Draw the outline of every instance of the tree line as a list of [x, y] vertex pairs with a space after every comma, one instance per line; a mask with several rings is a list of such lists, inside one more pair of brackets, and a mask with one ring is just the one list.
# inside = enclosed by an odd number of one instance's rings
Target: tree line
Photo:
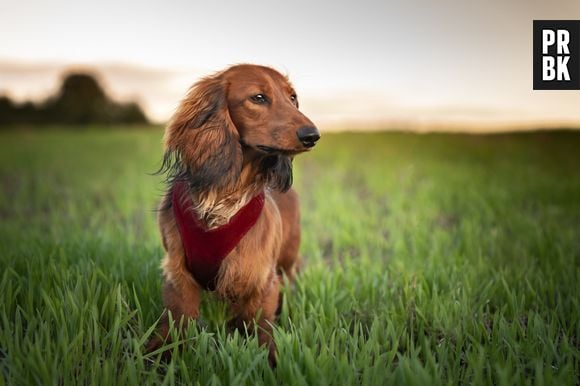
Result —
[[122, 103], [114, 101], [109, 97], [93, 75], [86, 73], [68, 73], [64, 78], [61, 86], [56, 94], [39, 103], [28, 101], [21, 103], [16, 103], [7, 96], [0, 96], [0, 125], [6, 126], [15, 125], [52, 125], [56, 124], [69, 125], [116, 124], [145, 124], [149, 122], [141, 107], [135, 102]]

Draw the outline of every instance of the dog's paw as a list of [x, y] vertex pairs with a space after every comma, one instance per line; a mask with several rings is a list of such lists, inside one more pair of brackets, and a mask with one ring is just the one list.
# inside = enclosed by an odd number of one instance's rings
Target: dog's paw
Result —
[[146, 359], [148, 363], [154, 363], [159, 357], [162, 362], [170, 362], [172, 354], [172, 349], [168, 348], [164, 350], [161, 350], [164, 346], [170, 343], [170, 337], [164, 338], [159, 335], [155, 335], [146, 343], [145, 347]]

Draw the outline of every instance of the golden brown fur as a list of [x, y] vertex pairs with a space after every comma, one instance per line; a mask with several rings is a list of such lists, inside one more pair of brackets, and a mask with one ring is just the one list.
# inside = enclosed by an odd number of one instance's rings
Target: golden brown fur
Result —
[[[166, 309], [170, 311], [174, 320], [198, 318], [202, 289], [187, 269], [185, 255], [171, 205], [171, 187], [174, 182], [180, 180], [188, 182], [195, 213], [207, 228], [216, 228], [224, 224], [258, 192], [265, 189], [265, 204], [259, 219], [222, 263], [218, 273], [216, 289], [217, 294], [228, 301], [234, 318], [230, 323], [234, 326], [253, 325], [256, 315], [260, 343], [268, 346], [270, 363], [275, 363], [275, 348], [271, 333], [271, 324], [274, 320], [278, 304], [281, 275], [285, 274], [293, 281], [299, 262], [298, 251], [300, 239], [298, 196], [290, 187], [292, 180], [291, 162], [294, 156], [312, 147], [319, 137], [318, 131], [310, 120], [299, 111], [295, 93], [287, 78], [270, 68], [252, 65], [238, 65], [201, 80], [193, 86], [178, 108], [165, 133], [165, 154], [163, 171], [167, 174], [169, 189], [161, 203], [158, 220], [165, 253], [162, 265], [164, 278], [163, 297]], [[167, 338], [170, 320], [165, 313], [156, 336], [148, 344], [149, 351], [160, 347]]]

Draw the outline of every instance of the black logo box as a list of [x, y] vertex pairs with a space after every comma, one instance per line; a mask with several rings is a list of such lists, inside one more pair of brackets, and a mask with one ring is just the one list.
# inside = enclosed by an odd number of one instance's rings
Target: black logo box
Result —
[[[533, 20], [533, 90], [580, 90], [580, 20]], [[542, 31], [546, 29], [550, 29], [555, 31], [559, 29], [567, 30], [570, 35], [570, 41], [568, 44], [570, 58], [567, 66], [570, 77], [569, 81], [562, 80], [542, 81], [542, 57], [544, 56], [542, 52]], [[558, 55], [556, 51], [556, 44], [549, 47], [548, 55], [555, 57]]]

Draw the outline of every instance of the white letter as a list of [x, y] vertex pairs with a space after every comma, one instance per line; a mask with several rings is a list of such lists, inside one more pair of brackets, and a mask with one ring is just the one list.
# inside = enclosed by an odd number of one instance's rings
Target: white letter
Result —
[[558, 56], [557, 59], [557, 67], [558, 71], [557, 76], [557, 80], [564, 80], [568, 81], [570, 80], [570, 76], [568, 70], [567, 64], [570, 57], [568, 56]]
[[567, 54], [571, 53], [569, 51], [568, 44], [570, 40], [569, 32], [566, 30], [557, 30], [557, 42], [558, 40], [557, 49], [557, 54]]
[[554, 70], [555, 65], [555, 61], [553, 57], [547, 56], [545, 56], [541, 59], [543, 59], [542, 70], [543, 68], [542, 80], [545, 81], [551, 81], [555, 79], [556, 73], [555, 68]]
[[543, 46], [542, 53], [544, 54], [548, 54], [548, 47], [554, 44], [555, 42], [555, 32], [552, 30], [542, 30], [542, 38]]

